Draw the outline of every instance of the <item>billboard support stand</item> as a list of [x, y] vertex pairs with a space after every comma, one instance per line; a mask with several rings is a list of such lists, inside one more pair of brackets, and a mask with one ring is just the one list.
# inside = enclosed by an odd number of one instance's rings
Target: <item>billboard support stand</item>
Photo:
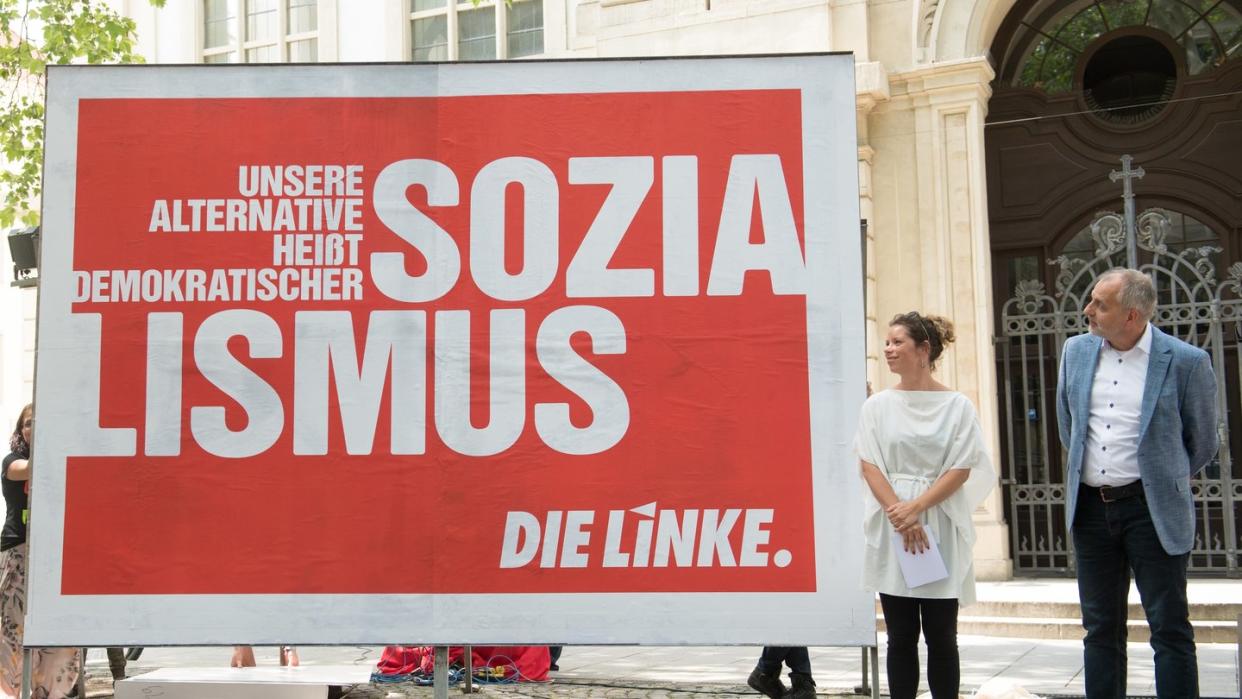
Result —
[[878, 643], [864, 648], [864, 653], [870, 654], [871, 676], [871, 690], [870, 694], [873, 699], [880, 699], [878, 660]]
[[868, 647], [861, 647], [861, 684], [855, 688], [854, 694], [865, 695], [870, 694], [869, 659]]
[[86, 671], [87, 647], [81, 647], [78, 652], [79, 656], [79, 670], [75, 686], [76, 686], [77, 696], [84, 698], [86, 697]]
[[434, 647], [434, 662], [433, 677], [434, 699], [447, 699], [448, 691], [448, 666], [449, 650], [447, 646], [439, 645]]
[[854, 689], [855, 695], [869, 696], [875, 699], [879, 699], [880, 695], [879, 688], [878, 663], [878, 643], [874, 645], [861, 647], [861, 684]]
[[464, 647], [464, 654], [465, 674], [463, 688], [463, 693], [470, 694], [474, 692], [473, 681], [473, 665], [472, 648], [469, 644]]
[[20, 699], [30, 699], [31, 693], [32, 669], [34, 649], [28, 646], [24, 646], [22, 652], [23, 657], [22, 676], [22, 682], [19, 694]]

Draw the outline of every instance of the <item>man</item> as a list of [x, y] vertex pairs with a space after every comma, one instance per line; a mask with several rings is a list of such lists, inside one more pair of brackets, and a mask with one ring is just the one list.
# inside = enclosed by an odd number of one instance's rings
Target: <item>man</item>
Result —
[[[121, 647], [106, 647], [106, 653], [109, 663], [110, 670], [114, 683], [124, 679], [126, 675], [127, 655], [126, 650]], [[130, 652], [137, 651], [139, 652], [134, 654], [135, 661], [142, 648], [132, 648]]]
[[1156, 297], [1152, 282], [1138, 270], [1114, 269], [1098, 278], [1085, 311], [1091, 332], [1066, 341], [1060, 368], [1057, 405], [1061, 440], [1068, 451], [1066, 516], [1074, 542], [1083, 625], [1086, 696], [1090, 699], [1125, 698], [1126, 683], [1126, 621], [1130, 576], [1134, 576], [1150, 628], [1158, 697], [1198, 697], [1197, 659], [1186, 594], [1186, 571], [1195, 528], [1190, 478], [1207, 464], [1218, 449], [1215, 377], [1206, 353], [1151, 326]]

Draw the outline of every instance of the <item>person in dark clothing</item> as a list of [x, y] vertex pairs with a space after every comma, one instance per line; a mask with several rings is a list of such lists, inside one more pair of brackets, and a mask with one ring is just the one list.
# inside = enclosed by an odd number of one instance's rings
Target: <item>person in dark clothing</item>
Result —
[[127, 662], [125, 649], [121, 647], [107, 647], [106, 652], [109, 663], [110, 672], [113, 678], [114, 682], [125, 679]]
[[[11, 453], [3, 459], [0, 483], [6, 505], [6, 516], [0, 538], [0, 696], [17, 697], [21, 691], [26, 590], [28, 504], [28, 486], [33, 470], [31, 451], [34, 418], [32, 405], [28, 405], [21, 411], [10, 442]], [[63, 699], [73, 691], [80, 671], [80, 656], [77, 648], [38, 648], [33, 654], [31, 695], [53, 699]]]
[[[808, 647], [778, 647], [768, 646], [763, 649], [756, 667], [749, 676], [747, 683], [752, 689], [772, 699], [814, 699], [816, 685], [813, 679]], [[781, 664], [788, 665], [791, 685], [787, 690], [780, 678]]]

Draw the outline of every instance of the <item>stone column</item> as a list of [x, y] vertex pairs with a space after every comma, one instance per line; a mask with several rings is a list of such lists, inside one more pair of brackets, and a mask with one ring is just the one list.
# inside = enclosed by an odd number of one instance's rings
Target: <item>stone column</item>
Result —
[[[954, 322], [958, 339], [942, 361], [939, 378], [974, 401], [999, 474], [998, 410], [994, 344], [991, 260], [987, 215], [984, 137], [984, 121], [993, 72], [986, 58], [928, 65], [891, 77], [891, 100], [882, 107], [891, 124], [892, 143], [877, 143], [876, 151], [907, 161], [890, 169], [893, 190], [888, 204], [902, 209], [893, 219], [900, 230], [883, 252], [897, 256], [896, 264], [877, 270], [877, 287], [884, 287], [892, 274], [895, 292], [881, 297], [877, 311], [881, 318], [913, 308], [946, 316]], [[1008, 529], [1003, 520], [1000, 483], [976, 512], [975, 566], [978, 579], [1008, 579], [1012, 573]], [[877, 192], [877, 207], [883, 205]]]
[[889, 99], [889, 85], [888, 76], [882, 64], [875, 62], [855, 64], [856, 92], [856, 111], [858, 142], [858, 156], [859, 204], [860, 218], [868, 223], [865, 242], [864, 274], [867, 380], [878, 389], [880, 346], [877, 323], [876, 250], [877, 223], [874, 214], [874, 200], [872, 184], [872, 173], [875, 150], [870, 144], [868, 123], [870, 114], [876, 105]]

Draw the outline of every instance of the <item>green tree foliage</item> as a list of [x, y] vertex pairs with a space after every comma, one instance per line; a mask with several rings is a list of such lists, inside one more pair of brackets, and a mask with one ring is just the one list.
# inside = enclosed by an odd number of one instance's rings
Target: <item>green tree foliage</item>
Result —
[[[142, 62], [142, 57], [134, 53], [135, 25], [132, 20], [117, 15], [101, 0], [0, 0], [0, 143], [6, 163], [0, 169], [0, 228], [7, 228], [19, 221], [25, 224], [37, 224], [44, 142], [44, 99], [47, 65], [78, 63], [121, 63]], [[163, 0], [152, 0], [152, 5], [163, 6]]]

